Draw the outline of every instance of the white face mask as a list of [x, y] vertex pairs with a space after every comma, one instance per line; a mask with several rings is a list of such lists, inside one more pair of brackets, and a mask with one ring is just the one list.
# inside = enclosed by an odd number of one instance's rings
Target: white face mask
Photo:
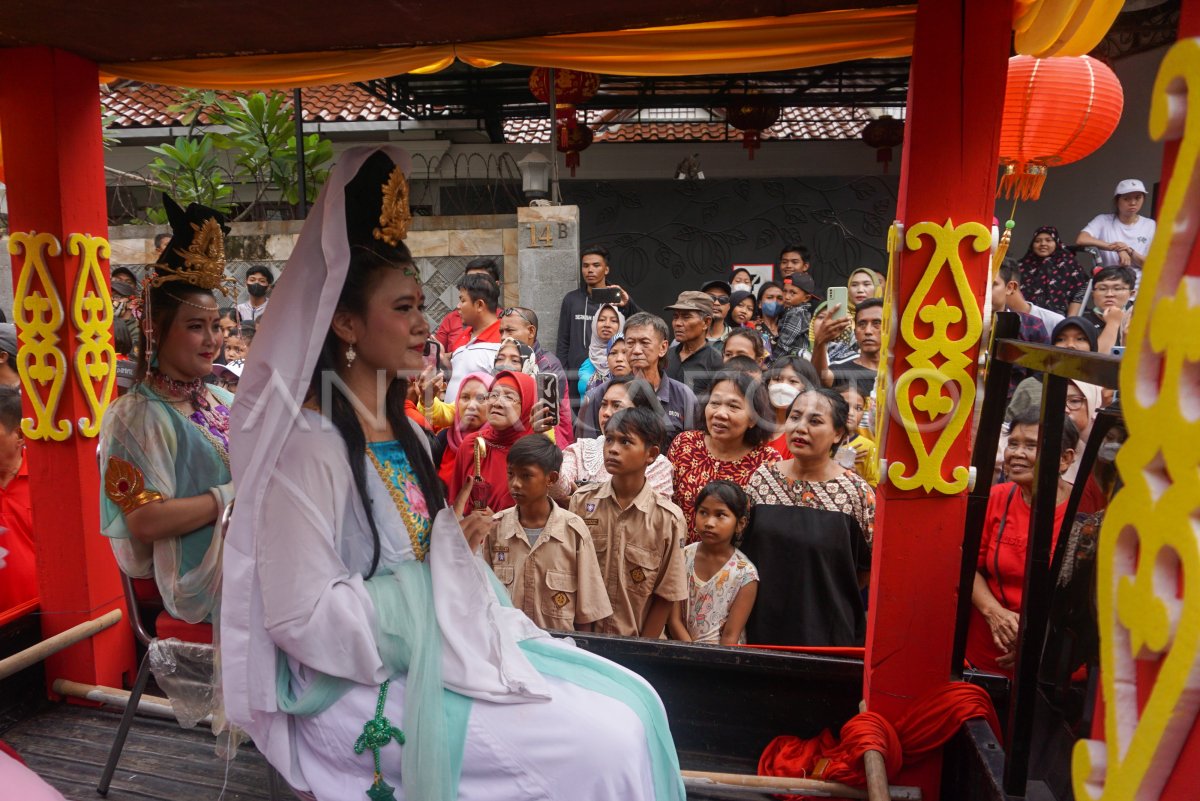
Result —
[[799, 389], [787, 383], [782, 382], [778, 382], [771, 385], [768, 389], [768, 393], [770, 402], [774, 408], [781, 409], [788, 408], [800, 393]]
[[752, 291], [752, 285], [748, 283], [734, 283], [730, 285], [733, 292], [742, 291], [748, 292]]
[[1114, 441], [1106, 441], [1100, 445], [1097, 454], [1097, 460], [1108, 463], [1114, 462], [1122, 443]]

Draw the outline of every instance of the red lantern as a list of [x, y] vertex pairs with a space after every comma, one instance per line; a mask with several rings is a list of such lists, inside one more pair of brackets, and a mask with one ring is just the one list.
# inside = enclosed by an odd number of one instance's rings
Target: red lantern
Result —
[[[556, 125], [558, 146], [562, 152], [578, 128], [575, 112], [575, 106], [586, 102], [595, 96], [599, 88], [599, 75], [591, 73], [565, 69], [554, 69], [554, 98], [556, 119], [565, 120], [563, 128]], [[546, 103], [551, 102], [550, 81], [551, 68], [539, 67], [531, 71], [529, 82], [530, 92], [539, 100]]]
[[1038, 199], [1049, 168], [1068, 164], [1090, 155], [1108, 140], [1118, 124], [1123, 107], [1123, 90], [1115, 74], [1104, 64], [1088, 56], [1037, 59], [1030, 56], [1016, 56], [1010, 59], [1000, 141], [1001, 166], [1004, 170], [997, 193], [1007, 198]]
[[571, 172], [571, 177], [575, 177], [575, 172], [580, 163], [580, 152], [590, 146], [593, 140], [592, 130], [586, 125], [579, 125], [565, 126], [561, 129], [563, 135], [556, 146], [557, 150], [565, 154], [565, 163]]
[[748, 150], [750, 160], [754, 159], [755, 151], [761, 144], [761, 132], [775, 124], [779, 119], [781, 112], [780, 106], [761, 96], [748, 95], [741, 104], [726, 108], [726, 122], [743, 132], [743, 147]]
[[877, 149], [877, 161], [884, 165], [883, 169], [884, 173], [888, 173], [888, 166], [892, 158], [892, 148], [899, 146], [903, 143], [904, 122], [885, 114], [867, 124], [861, 133], [861, 137], [865, 144]]

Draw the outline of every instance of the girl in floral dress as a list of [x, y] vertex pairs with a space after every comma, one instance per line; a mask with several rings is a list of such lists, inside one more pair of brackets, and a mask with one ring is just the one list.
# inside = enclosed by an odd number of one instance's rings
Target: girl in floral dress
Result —
[[685, 547], [685, 564], [689, 579], [689, 598], [675, 605], [669, 623], [670, 635], [680, 641], [729, 645], [746, 643], [745, 626], [757, 596], [758, 570], [737, 547], [748, 521], [749, 501], [742, 488], [729, 480], [716, 480], [706, 484], [697, 497], [694, 527], [701, 540]]

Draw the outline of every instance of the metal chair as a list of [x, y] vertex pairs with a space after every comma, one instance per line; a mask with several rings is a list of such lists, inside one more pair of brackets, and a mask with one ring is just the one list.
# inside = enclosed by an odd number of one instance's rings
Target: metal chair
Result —
[[[148, 628], [143, 618], [142, 607], [147, 601], [144, 596], [154, 596], [159, 593], [153, 579], [132, 579], [122, 571], [121, 576], [123, 589], [129, 614], [128, 618], [134, 635], [147, 651], [140, 662], [137, 675], [96, 791], [102, 796], [106, 796], [129, 731], [150, 675], [150, 648], [158, 637], [159, 623], [169, 626], [171, 636], [186, 642], [211, 645], [213, 638], [212, 624], [206, 623], [190, 624], [171, 617], [164, 609], [158, 613], [153, 629]], [[214, 536], [224, 536], [234, 506], [232, 501], [224, 511]]]

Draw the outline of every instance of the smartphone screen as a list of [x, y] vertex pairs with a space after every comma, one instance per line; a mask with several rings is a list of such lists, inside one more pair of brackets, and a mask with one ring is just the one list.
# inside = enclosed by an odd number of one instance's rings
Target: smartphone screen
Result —
[[839, 286], [831, 287], [827, 290], [827, 304], [828, 308], [832, 309], [836, 306], [841, 307], [832, 312], [832, 319], [845, 319], [848, 315], [848, 310], [847, 306], [848, 296], [848, 291], [846, 287]]

